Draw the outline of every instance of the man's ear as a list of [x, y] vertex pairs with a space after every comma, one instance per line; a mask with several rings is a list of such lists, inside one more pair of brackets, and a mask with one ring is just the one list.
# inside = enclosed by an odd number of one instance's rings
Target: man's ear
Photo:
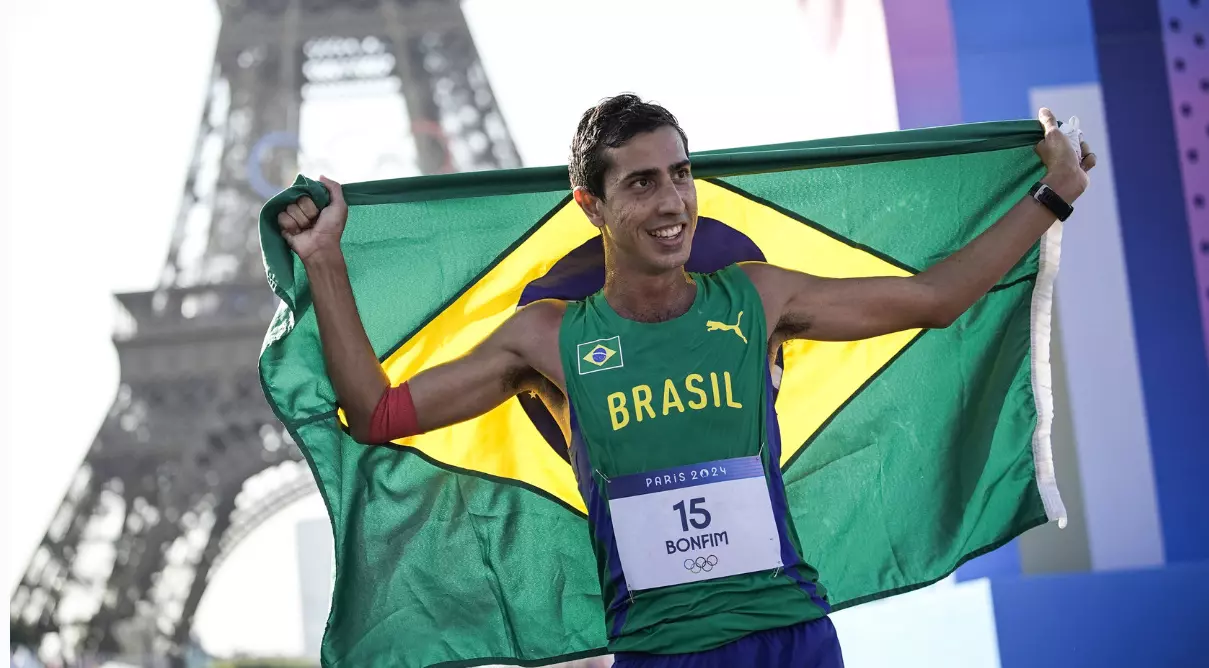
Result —
[[602, 199], [590, 193], [586, 187], [582, 186], [576, 186], [573, 191], [573, 196], [576, 202], [592, 224], [598, 228], [603, 229], [605, 225], [604, 219], [601, 214], [601, 210], [603, 203]]

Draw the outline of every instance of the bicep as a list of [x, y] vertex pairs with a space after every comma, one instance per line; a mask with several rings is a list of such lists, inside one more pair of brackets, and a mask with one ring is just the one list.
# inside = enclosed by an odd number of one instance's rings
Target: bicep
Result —
[[531, 371], [522, 356], [508, 343], [506, 334], [498, 331], [462, 357], [425, 370], [408, 380], [419, 428], [423, 431], [430, 431], [468, 420], [490, 411], [521, 391]]
[[782, 280], [783, 305], [778, 321], [777, 331], [784, 339], [801, 338], [824, 341], [848, 341], [865, 339], [905, 330], [933, 326], [937, 300], [933, 290], [927, 285], [911, 277], [892, 277], [826, 278], [785, 270]]

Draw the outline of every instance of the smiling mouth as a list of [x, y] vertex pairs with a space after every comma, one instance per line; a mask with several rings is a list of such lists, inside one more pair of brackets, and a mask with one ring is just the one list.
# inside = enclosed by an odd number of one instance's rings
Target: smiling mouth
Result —
[[650, 236], [660, 240], [674, 240], [679, 238], [682, 234], [686, 226], [683, 222], [682, 224], [659, 228], [655, 230], [651, 230], [647, 232]]

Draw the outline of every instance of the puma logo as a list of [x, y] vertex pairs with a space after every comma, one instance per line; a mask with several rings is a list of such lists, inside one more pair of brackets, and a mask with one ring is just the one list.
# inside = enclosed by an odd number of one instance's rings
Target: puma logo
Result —
[[707, 331], [732, 331], [746, 344], [748, 341], [740, 329], [740, 325], [743, 313], [740, 310], [736, 323], [732, 325], [723, 323], [718, 321], [707, 321]]

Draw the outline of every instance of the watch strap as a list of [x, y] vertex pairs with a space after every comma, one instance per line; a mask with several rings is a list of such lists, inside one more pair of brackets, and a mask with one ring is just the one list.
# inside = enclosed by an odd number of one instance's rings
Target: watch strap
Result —
[[1036, 182], [1029, 191], [1030, 196], [1048, 209], [1057, 217], [1059, 221], [1065, 221], [1073, 212], [1073, 207], [1047, 185], [1041, 182]]

